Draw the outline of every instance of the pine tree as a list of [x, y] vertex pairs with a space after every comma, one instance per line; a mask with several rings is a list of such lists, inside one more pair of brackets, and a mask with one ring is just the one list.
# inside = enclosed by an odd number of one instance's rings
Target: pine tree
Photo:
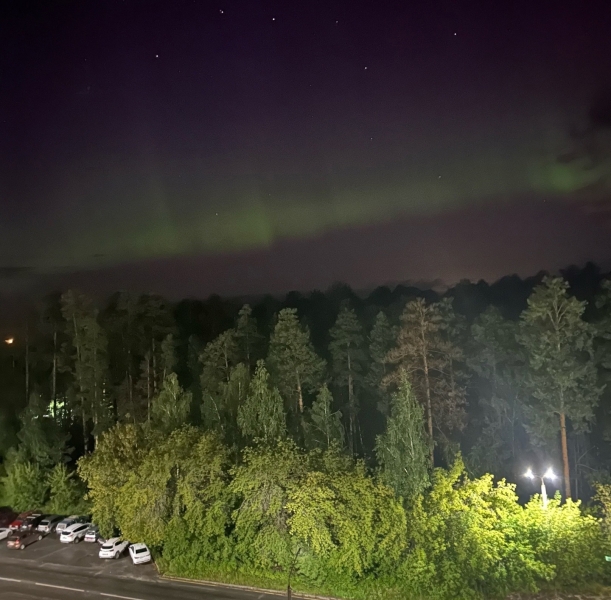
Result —
[[341, 421], [342, 415], [340, 411], [333, 411], [333, 396], [328, 388], [325, 384], [320, 390], [317, 397], [308, 413], [309, 417], [306, 426], [306, 442], [309, 448], [320, 448], [326, 451], [333, 446], [341, 448], [344, 443], [344, 432]]
[[549, 439], [551, 435], [560, 433], [565, 492], [567, 498], [571, 497], [570, 473], [567, 440], [567, 420], [571, 421], [575, 428], [585, 428], [594, 418], [594, 409], [598, 403], [601, 390], [597, 386], [597, 375], [593, 352], [594, 328], [582, 319], [586, 304], [567, 294], [568, 284], [560, 278], [546, 277], [529, 298], [528, 305], [521, 318], [520, 340], [526, 352], [532, 401], [526, 407], [530, 433], [541, 439]]
[[270, 442], [285, 435], [286, 427], [286, 419], [284, 411], [282, 398], [277, 388], [273, 387], [263, 361], [259, 360], [254, 375], [250, 383], [248, 394], [245, 403], [239, 407], [237, 421], [243, 436], [251, 438], [258, 438]]
[[108, 335], [108, 348], [110, 381], [116, 390], [116, 397], [117, 415], [118, 419], [129, 418], [135, 423], [142, 412], [142, 398], [138, 391], [138, 379], [139, 353], [142, 342], [138, 327], [139, 308], [137, 298], [128, 292], [119, 292], [112, 299], [109, 306], [103, 316], [103, 323]]
[[404, 369], [412, 383], [414, 392], [424, 408], [430, 447], [430, 461], [433, 466], [435, 431], [444, 440], [448, 438], [444, 432], [461, 426], [464, 418], [464, 390], [457, 378], [453, 363], [458, 353], [448, 334], [449, 327], [447, 306], [437, 303], [428, 304], [421, 298], [407, 303], [403, 313], [395, 347], [388, 354], [387, 361], [399, 367], [385, 378], [386, 383], [399, 383]]
[[429, 476], [427, 467], [429, 463], [429, 446], [424, 428], [423, 409], [416, 399], [406, 373], [402, 372], [398, 390], [392, 395], [390, 416], [387, 421], [387, 427], [385, 433], [379, 436], [376, 445], [376, 452], [382, 471], [382, 480], [394, 490], [398, 496], [408, 499], [422, 492], [429, 484]]
[[27, 406], [20, 416], [21, 427], [17, 434], [19, 442], [14, 460], [23, 463], [31, 463], [45, 469], [65, 460], [70, 451], [66, 446], [69, 437], [48, 413], [48, 406], [37, 393], [33, 392]]
[[168, 375], [174, 372], [176, 364], [175, 345], [174, 337], [172, 334], [168, 334], [164, 339], [161, 346], [161, 359], [163, 378], [166, 379]]
[[467, 364], [476, 376], [472, 387], [476, 391], [481, 411], [481, 433], [469, 459], [472, 468], [482, 474], [488, 472], [498, 473], [503, 471], [520, 453], [518, 430], [523, 420], [523, 416], [521, 408], [526, 392], [524, 384], [524, 353], [516, 338], [518, 324], [514, 321], [504, 319], [497, 308], [490, 307], [475, 319], [471, 328], [471, 341], [468, 347]]
[[204, 390], [201, 406], [201, 413], [204, 426], [208, 429], [221, 432], [227, 444], [238, 443], [238, 433], [237, 420], [239, 407], [246, 402], [250, 381], [250, 370], [243, 362], [232, 368], [227, 382], [221, 382], [215, 390]]
[[61, 297], [62, 312], [74, 352], [72, 366], [72, 372], [76, 384], [79, 402], [79, 410], [82, 423], [85, 450], [88, 451], [88, 422], [93, 421], [93, 434], [95, 438], [110, 425], [110, 412], [109, 399], [107, 393], [108, 373], [107, 341], [105, 332], [98, 322], [98, 313], [93, 307], [91, 301], [83, 295], [69, 290]]
[[240, 362], [244, 362], [249, 368], [253, 368], [258, 349], [261, 343], [261, 336], [258, 331], [256, 320], [252, 316], [252, 308], [246, 303], [240, 310], [236, 324], [235, 335], [239, 350], [239, 358]]
[[334, 382], [339, 389], [345, 389], [347, 400], [346, 408], [348, 415], [348, 445], [350, 453], [354, 455], [356, 448], [356, 440], [358, 425], [358, 392], [362, 386], [365, 357], [364, 347], [365, 343], [362, 327], [355, 313], [346, 302], [342, 302], [336, 322], [330, 331], [331, 341], [329, 345], [329, 350], [332, 357], [332, 367]]
[[304, 412], [304, 394], [317, 389], [321, 382], [325, 366], [324, 362], [315, 352], [310, 339], [309, 329], [301, 326], [298, 319], [296, 309], [287, 308], [280, 311], [275, 328], [271, 336], [267, 362], [274, 380], [278, 387], [283, 397], [288, 403], [290, 410], [298, 414]]
[[152, 400], [151, 415], [153, 426], [161, 431], [168, 433], [186, 424], [190, 412], [192, 397], [191, 392], [186, 392], [181, 388], [176, 373], [170, 373], [166, 378], [160, 391], [156, 397]]
[[203, 366], [202, 371], [201, 380], [202, 390], [208, 390], [215, 391], [222, 382], [228, 382], [229, 380], [232, 367], [238, 364], [239, 352], [235, 329], [229, 329], [218, 336], [212, 341], [205, 346], [204, 350], [200, 356], [200, 360]]
[[369, 348], [370, 366], [365, 379], [369, 392], [376, 401], [377, 407], [382, 414], [387, 417], [389, 413], [389, 403], [387, 391], [384, 388], [383, 383], [385, 378], [388, 374], [387, 357], [394, 344], [395, 339], [395, 335], [385, 313], [380, 311], [376, 316], [372, 329], [369, 336]]
[[165, 299], [156, 295], [142, 295], [138, 301], [138, 336], [140, 340], [140, 356], [145, 357], [149, 364], [143, 371], [151, 376], [149, 383], [152, 395], [155, 395], [164, 383], [164, 366], [162, 352], [163, 341], [171, 334], [175, 333], [175, 323], [171, 307]]
[[55, 466], [48, 475], [49, 499], [45, 507], [46, 510], [54, 514], [73, 514], [83, 512], [85, 491], [80, 480], [77, 479], [74, 472], [69, 471], [65, 464], [61, 463]]

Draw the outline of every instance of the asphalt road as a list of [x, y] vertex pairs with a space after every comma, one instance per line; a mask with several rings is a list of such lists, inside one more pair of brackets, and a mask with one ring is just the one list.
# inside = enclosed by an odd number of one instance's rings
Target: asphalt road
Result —
[[0, 600], [208, 600], [278, 600], [281, 596], [253, 591], [221, 586], [193, 584], [166, 580], [159, 578], [153, 565], [133, 565], [129, 557], [125, 556], [118, 560], [105, 560], [97, 558], [98, 544], [63, 545], [52, 535], [40, 542], [36, 542], [23, 551], [7, 549], [4, 542], [0, 542]]

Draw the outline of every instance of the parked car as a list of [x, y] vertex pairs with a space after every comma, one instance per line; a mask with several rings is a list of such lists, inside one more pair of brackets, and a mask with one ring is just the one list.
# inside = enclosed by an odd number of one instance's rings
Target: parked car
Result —
[[100, 536], [99, 527], [95, 525], [90, 526], [85, 535], [84, 542], [93, 542], [104, 543], [106, 540]]
[[86, 533], [90, 526], [90, 524], [86, 523], [75, 523], [63, 529], [60, 536], [60, 542], [65, 543], [78, 543], [84, 538]]
[[59, 522], [63, 520], [66, 517], [62, 515], [48, 515], [43, 518], [38, 525], [37, 530], [42, 533], [47, 534], [53, 532], [57, 526]]
[[65, 518], [58, 523], [55, 528], [56, 533], [59, 534], [67, 527], [77, 522], [79, 515], [72, 515]]
[[8, 538], [13, 532], [13, 530], [9, 528], [0, 528], [0, 540], [3, 540]]
[[143, 543], [137, 543], [129, 546], [129, 551], [133, 564], [141, 564], [150, 562], [152, 559], [150, 552], [147, 546]]
[[77, 522], [81, 523], [85, 523], [89, 525], [91, 525], [92, 516], [90, 515], [81, 515], [77, 517]]
[[16, 517], [9, 525], [10, 528], [14, 530], [19, 529], [23, 523], [25, 519], [35, 512], [35, 511], [31, 510], [31, 511], [24, 512], [16, 516]]
[[44, 516], [42, 513], [33, 513], [24, 520], [20, 528], [21, 531], [35, 531], [42, 520], [43, 520]]
[[42, 540], [43, 536], [41, 533], [34, 531], [13, 531], [7, 541], [7, 547], [11, 548], [24, 550], [26, 546], [27, 546], [36, 541]]
[[107, 540], [101, 547], [99, 553], [99, 558], [111, 558], [118, 559], [128, 546], [129, 542], [118, 537]]

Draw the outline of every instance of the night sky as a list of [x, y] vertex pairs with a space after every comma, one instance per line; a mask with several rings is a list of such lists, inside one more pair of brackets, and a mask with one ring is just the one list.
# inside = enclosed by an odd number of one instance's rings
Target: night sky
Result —
[[103, 294], [120, 288], [160, 292], [171, 296], [258, 293], [323, 288], [340, 279], [358, 288], [401, 281], [452, 283], [462, 278], [493, 280], [508, 273], [528, 274], [592, 260], [611, 268], [611, 157], [611, 9], [602, 2], [473, 2], [295, 1], [71, 1], [34, 3], [20, 0], [2, 3], [0, 23], [0, 292], [21, 295], [74, 285]]

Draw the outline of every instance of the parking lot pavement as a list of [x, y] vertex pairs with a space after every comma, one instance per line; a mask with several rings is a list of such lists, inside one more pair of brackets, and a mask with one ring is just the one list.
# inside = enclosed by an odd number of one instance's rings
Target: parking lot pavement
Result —
[[0, 542], [0, 563], [35, 564], [37, 568], [60, 569], [66, 568], [72, 572], [82, 571], [89, 574], [115, 578], [126, 578], [147, 581], [158, 580], [156, 567], [152, 563], [135, 566], [132, 562], [127, 550], [118, 560], [110, 559], [100, 559], [98, 555], [100, 547], [99, 543], [92, 543], [64, 544], [59, 541], [59, 537], [53, 532], [40, 541], [36, 541], [22, 550], [9, 549], [4, 542]]

